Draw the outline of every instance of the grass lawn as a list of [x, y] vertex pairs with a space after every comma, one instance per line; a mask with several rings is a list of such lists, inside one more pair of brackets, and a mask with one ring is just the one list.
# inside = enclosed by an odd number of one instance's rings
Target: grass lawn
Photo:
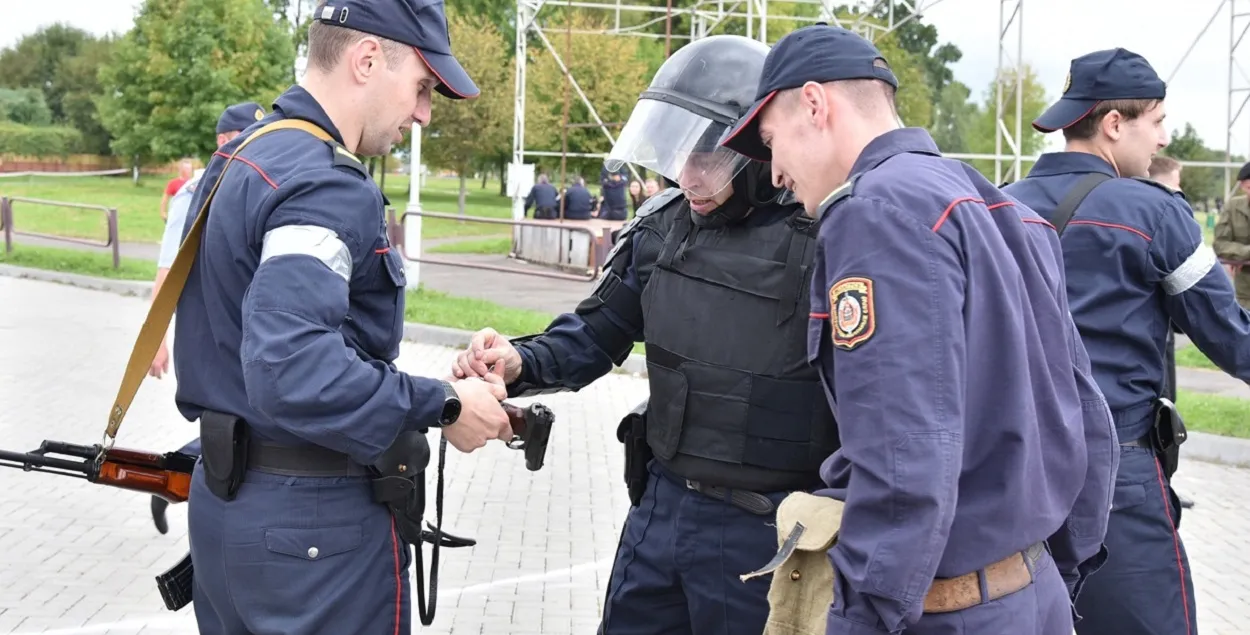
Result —
[[122, 257], [120, 269], [114, 269], [111, 254], [14, 244], [12, 253], [6, 254], [0, 245], [0, 263], [19, 266], [113, 279], [151, 282], [155, 278], [156, 262], [147, 260]]
[[505, 234], [501, 236], [477, 239], [471, 239], [434, 246], [425, 251], [432, 253], [457, 254], [491, 254], [506, 255], [511, 252], [512, 244], [511, 235]]
[[[164, 225], [158, 213], [164, 185], [173, 175], [144, 176], [136, 185], [129, 176], [89, 177], [19, 177], [0, 180], [0, 196], [16, 196], [84, 204], [101, 205], [118, 209], [119, 231], [122, 242], [159, 242]], [[79, 210], [16, 202], [14, 206], [14, 227], [19, 230], [65, 236], [104, 239], [107, 234], [105, 214], [92, 210]], [[466, 216], [511, 218], [511, 199], [499, 196], [498, 180], [489, 180], [483, 190], [481, 180], [469, 180], [466, 192]], [[423, 210], [448, 214], [457, 214], [459, 179], [430, 177], [419, 195]], [[425, 218], [421, 231], [425, 238], [507, 234], [508, 226]], [[387, 174], [384, 191], [399, 216], [407, 205], [409, 180], [406, 175]]]
[[1197, 368], [1212, 370], [1221, 370], [1194, 345], [1190, 345], [1176, 350], [1176, 362], [1178, 366]]
[[1236, 398], [1198, 393], [1181, 389], [1177, 396], [1177, 405], [1188, 429], [1218, 435], [1245, 438], [1250, 438], [1250, 401]]

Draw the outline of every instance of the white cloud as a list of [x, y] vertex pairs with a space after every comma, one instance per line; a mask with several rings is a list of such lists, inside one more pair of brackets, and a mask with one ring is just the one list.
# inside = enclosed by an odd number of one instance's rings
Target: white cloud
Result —
[[[1024, 60], [1036, 68], [1051, 100], [1058, 96], [1072, 58], [1091, 51], [1120, 46], [1144, 55], [1166, 80], [1222, 0], [1188, 0], [1184, 4], [1168, 0], [1025, 0], [1023, 10]], [[1210, 147], [1225, 147], [1229, 45], [1229, 9], [1225, 6], [1169, 85], [1169, 130], [1181, 129], [1186, 121], [1192, 123]], [[975, 96], [980, 97], [993, 79], [998, 57], [999, 1], [989, 0], [922, 0], [926, 21], [936, 25], [941, 41], [957, 44], [965, 55], [955, 67], [956, 78], [970, 86]], [[8, 46], [41, 26], [60, 21], [97, 33], [127, 30], [143, 0], [44, 0], [40, 2], [0, 0], [0, 47]], [[1250, 152], [1250, 104], [1235, 125], [1233, 152]], [[1240, 86], [1250, 87], [1250, 36], [1238, 54], [1244, 72], [1234, 72]], [[1240, 19], [1239, 28], [1250, 24], [1250, 16]], [[1010, 41], [1008, 50], [1013, 58], [1016, 50], [1014, 41]], [[1051, 134], [1047, 141], [1061, 140], [1061, 135]], [[787, 5], [778, 3], [772, 10], [773, 14]], [[1240, 103], [1240, 96], [1234, 100], [1234, 112]], [[495, 88], [511, 91], [511, 85]]]

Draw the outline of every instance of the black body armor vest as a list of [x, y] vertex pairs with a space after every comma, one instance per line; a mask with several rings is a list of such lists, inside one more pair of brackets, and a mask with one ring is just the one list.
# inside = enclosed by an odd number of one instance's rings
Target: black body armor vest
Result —
[[[687, 205], [680, 205], [642, 296], [650, 396], [647, 417], [647, 441], [660, 464], [682, 477], [714, 485], [764, 492], [804, 489], [820, 486], [819, 465], [838, 448], [836, 424], [820, 383], [818, 370], [806, 363], [811, 271], [818, 226], [798, 208], [787, 217], [765, 225], [746, 221], [707, 231], [692, 223]], [[754, 210], [755, 214], [779, 213], [775, 207]]]

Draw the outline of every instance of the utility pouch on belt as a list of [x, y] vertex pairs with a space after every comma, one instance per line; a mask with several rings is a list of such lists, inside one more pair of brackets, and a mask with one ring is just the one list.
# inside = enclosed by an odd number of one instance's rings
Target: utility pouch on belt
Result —
[[834, 571], [827, 553], [836, 541], [841, 522], [844, 502], [803, 492], [796, 492], [787, 496], [778, 508], [776, 517], [779, 549], [773, 558], [759, 570], [740, 576], [742, 582], [769, 573], [773, 574], [768, 596], [769, 614], [763, 635], [825, 635], [828, 611], [834, 600]]
[[1160, 458], [1165, 478], [1170, 479], [1178, 467], [1179, 463], [1179, 447], [1187, 439], [1187, 432], [1182, 419], [1174, 403], [1168, 398], [1159, 398], [1154, 401], [1153, 416], [1153, 423], [1150, 433], [1151, 444]]
[[646, 414], [649, 398], [625, 416], [618, 426], [617, 437], [624, 445], [625, 457], [624, 478], [632, 506], [638, 506], [645, 491], [649, 479], [648, 464], [654, 456], [646, 439]]
[[248, 431], [246, 422], [238, 416], [207, 410], [200, 417], [201, 454], [204, 465], [205, 480], [210, 491], [223, 500], [230, 501], [236, 496], [247, 468], [248, 446]]

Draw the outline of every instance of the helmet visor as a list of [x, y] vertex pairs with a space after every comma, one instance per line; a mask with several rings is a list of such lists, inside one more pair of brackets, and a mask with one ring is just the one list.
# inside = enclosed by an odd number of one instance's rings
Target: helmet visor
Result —
[[658, 173], [679, 185], [689, 199], [713, 199], [728, 187], [734, 178], [747, 164], [750, 159], [718, 145], [718, 140], [729, 126], [669, 103], [643, 98], [637, 104], [605, 162], [610, 171], [617, 171], [627, 162]]

